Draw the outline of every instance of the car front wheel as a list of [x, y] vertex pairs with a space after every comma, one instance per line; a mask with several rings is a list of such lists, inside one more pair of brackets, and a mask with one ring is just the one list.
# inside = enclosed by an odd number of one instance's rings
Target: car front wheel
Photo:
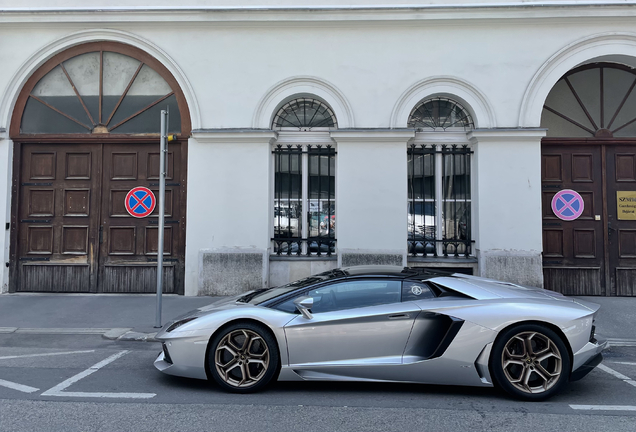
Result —
[[225, 328], [213, 337], [208, 355], [208, 364], [210, 373], [219, 386], [225, 390], [240, 393], [254, 392], [264, 388], [274, 377], [278, 370], [279, 356], [276, 342], [273, 336], [261, 325], [250, 323], [238, 323]]
[[508, 393], [520, 399], [538, 401], [546, 399], [557, 393], [567, 384], [570, 371], [570, 357], [566, 346], [560, 337], [552, 330], [545, 326], [537, 324], [523, 324], [506, 330], [496, 339], [491, 355], [491, 369], [496, 383]]

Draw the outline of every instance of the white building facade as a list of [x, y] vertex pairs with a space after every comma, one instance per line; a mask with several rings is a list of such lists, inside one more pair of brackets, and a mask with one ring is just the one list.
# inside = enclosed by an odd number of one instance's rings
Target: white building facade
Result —
[[[198, 0], [181, 7], [166, 1], [28, 1], [19, 6], [0, 0], [0, 220], [6, 229], [0, 239], [2, 292], [153, 292], [156, 260], [156, 218], [134, 219], [123, 210], [124, 193], [136, 186], [157, 187], [159, 110], [170, 106], [170, 132], [179, 136], [169, 149], [165, 281], [168, 291], [188, 295], [228, 294], [285, 283], [342, 265], [389, 264], [438, 267], [576, 294], [636, 296], [636, 223], [621, 204], [636, 198], [636, 91], [636, 2], [626, 1], [404, 1], [395, 5], [373, 0], [312, 4], [308, 2]], [[560, 190], [576, 190], [585, 208], [575, 220], [558, 218], [550, 203]]]

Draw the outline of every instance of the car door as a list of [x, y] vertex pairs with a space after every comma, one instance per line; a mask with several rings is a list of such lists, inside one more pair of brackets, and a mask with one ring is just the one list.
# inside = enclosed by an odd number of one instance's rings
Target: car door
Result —
[[[365, 366], [387, 364], [400, 364], [405, 347], [414, 321], [421, 309], [413, 302], [401, 303], [401, 281], [386, 279], [363, 279], [337, 282], [308, 291], [303, 294], [313, 298], [314, 304], [311, 310], [313, 315], [311, 320], [299, 315], [285, 326], [290, 366]], [[282, 309], [290, 307], [283, 304]]]

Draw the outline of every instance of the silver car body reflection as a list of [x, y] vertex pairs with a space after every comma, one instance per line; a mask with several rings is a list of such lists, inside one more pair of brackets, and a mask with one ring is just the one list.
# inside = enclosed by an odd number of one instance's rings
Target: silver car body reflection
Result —
[[[566, 297], [550, 291], [527, 287], [471, 276], [454, 274], [430, 277], [426, 280], [462, 294], [466, 297], [440, 297], [313, 314], [312, 318], [263, 306], [237, 302], [238, 296], [222, 299], [166, 324], [156, 337], [164, 343], [170, 359], [162, 351], [155, 362], [156, 368], [167, 374], [207, 380], [206, 363], [208, 345], [214, 333], [223, 326], [238, 320], [252, 320], [267, 326], [275, 336], [281, 357], [281, 368], [278, 379], [282, 381], [317, 380], [362, 381], [385, 381], [474, 386], [493, 386], [489, 370], [490, 351], [499, 332], [513, 324], [530, 322], [546, 324], [561, 331], [572, 354], [572, 374], [603, 350], [606, 346], [593, 338], [593, 322], [599, 308], [596, 304]], [[369, 273], [400, 273], [404, 269], [391, 267], [359, 267], [344, 270], [350, 279], [358, 277], [372, 277]], [[170, 332], [166, 331], [175, 321], [194, 316], [198, 318]]]

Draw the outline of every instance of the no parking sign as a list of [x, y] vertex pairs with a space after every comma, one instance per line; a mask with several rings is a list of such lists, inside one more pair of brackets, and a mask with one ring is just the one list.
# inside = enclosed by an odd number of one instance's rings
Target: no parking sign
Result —
[[125, 198], [125, 208], [131, 216], [138, 218], [142, 218], [151, 214], [155, 208], [156, 200], [154, 193], [148, 188], [139, 186], [132, 189], [128, 192]]
[[566, 221], [571, 221], [580, 217], [584, 209], [584, 203], [583, 199], [579, 193], [573, 190], [568, 189], [564, 189], [555, 194], [552, 200], [551, 205], [554, 214], [560, 219]]

